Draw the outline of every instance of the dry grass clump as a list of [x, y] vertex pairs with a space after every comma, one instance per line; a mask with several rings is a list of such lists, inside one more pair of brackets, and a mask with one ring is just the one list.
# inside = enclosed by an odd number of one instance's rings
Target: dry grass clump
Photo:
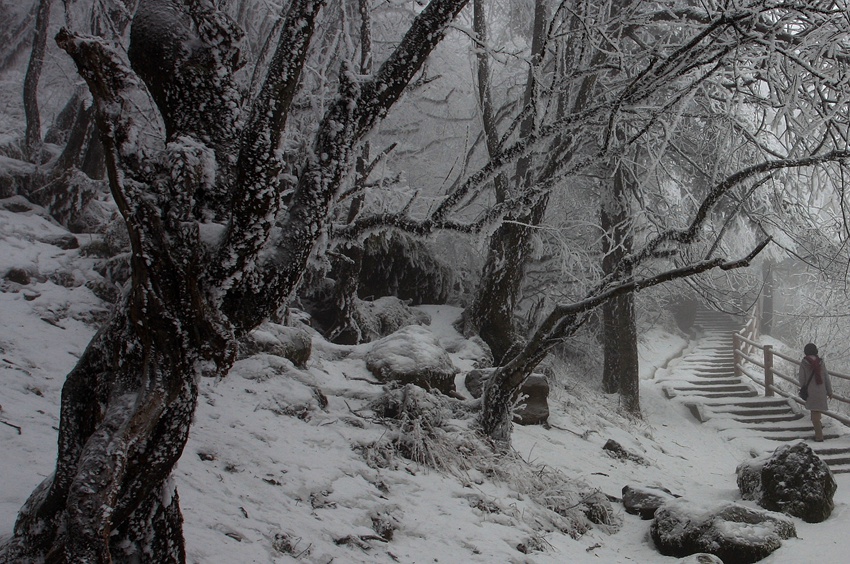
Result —
[[[603, 493], [555, 469], [529, 463], [513, 451], [500, 451], [475, 431], [472, 422], [473, 404], [426, 391], [413, 384], [399, 388], [389, 389], [370, 405], [374, 418], [389, 429], [379, 440], [362, 447], [361, 451], [368, 464], [375, 468], [397, 469], [402, 459], [458, 477], [467, 486], [483, 488], [486, 481], [508, 485], [516, 494], [509, 502], [502, 503], [499, 499], [490, 499], [487, 513], [504, 513], [524, 522], [536, 531], [559, 531], [577, 539], [593, 527], [611, 533], [619, 530], [622, 520]], [[523, 501], [524, 510], [516, 511], [516, 499]], [[535, 550], [536, 543], [529, 543], [525, 547]]]

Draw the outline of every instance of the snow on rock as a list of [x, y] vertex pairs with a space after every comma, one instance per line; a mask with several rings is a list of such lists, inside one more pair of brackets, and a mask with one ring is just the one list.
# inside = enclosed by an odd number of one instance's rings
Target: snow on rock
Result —
[[304, 366], [310, 357], [312, 349], [311, 334], [305, 329], [286, 326], [266, 321], [239, 341], [239, 358], [245, 358], [260, 353], [270, 354], [286, 358], [298, 366]]
[[650, 534], [658, 549], [664, 555], [681, 557], [699, 553], [709, 553], [718, 556], [722, 561], [746, 564], [759, 561], [778, 549], [782, 544], [782, 540], [796, 536], [796, 529], [792, 520], [783, 515], [750, 508], [734, 502], [723, 502], [711, 504], [696, 502], [682, 498], [668, 502], [657, 510], [650, 528]]
[[737, 482], [743, 498], [755, 501], [764, 508], [801, 518], [807, 522], [818, 523], [828, 519], [834, 508], [833, 498], [837, 485], [827, 464], [803, 441], [792, 445], [783, 445], [777, 448], [772, 455], [760, 457], [740, 464], [737, 469]]
[[384, 382], [412, 383], [427, 389], [435, 388], [446, 394], [455, 392], [455, 376], [459, 371], [448, 354], [440, 345], [439, 341], [432, 331], [426, 327], [412, 325], [403, 328], [393, 334], [375, 342], [365, 357], [366, 365], [369, 371]]
[[623, 487], [622, 494], [622, 500], [625, 510], [631, 514], [638, 515], [643, 519], [647, 520], [652, 518], [659, 507], [668, 501], [678, 498], [679, 496], [675, 495], [668, 489], [661, 487], [651, 487], [627, 485]]

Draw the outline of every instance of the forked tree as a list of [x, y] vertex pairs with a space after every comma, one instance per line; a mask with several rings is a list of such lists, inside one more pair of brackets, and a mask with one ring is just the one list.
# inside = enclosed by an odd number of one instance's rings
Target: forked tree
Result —
[[[104, 150], [109, 187], [130, 234], [132, 275], [130, 290], [110, 321], [98, 332], [63, 385], [56, 471], [35, 490], [20, 512], [12, 537], [0, 550], [2, 562], [183, 562], [185, 558], [179, 497], [169, 476], [184, 447], [197, 401], [199, 377], [225, 374], [234, 362], [237, 339], [280, 309], [291, 294], [322, 231], [335, 196], [350, 169], [357, 144], [398, 99], [467, 0], [432, 0], [416, 17], [389, 57], [367, 78], [342, 69], [338, 94], [316, 130], [313, 145], [296, 178], [281, 175], [281, 141], [324, 0], [294, 0], [285, 5], [280, 33], [262, 85], [255, 98], [243, 98], [233, 75], [242, 63], [238, 46], [241, 32], [233, 22], [206, 0], [142, 0], [133, 18], [128, 52], [108, 41], [62, 29], [56, 42], [72, 57], [93, 98], [95, 118]], [[135, 108], [149, 98], [163, 126], [165, 137], [151, 147], [144, 144]], [[283, 190], [292, 192], [286, 209], [279, 209]]]

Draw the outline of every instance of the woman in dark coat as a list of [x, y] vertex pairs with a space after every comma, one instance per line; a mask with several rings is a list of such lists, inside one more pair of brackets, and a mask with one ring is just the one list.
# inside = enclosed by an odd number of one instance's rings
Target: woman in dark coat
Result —
[[818, 356], [818, 350], [815, 344], [810, 343], [804, 346], [804, 357], [801, 362], [798, 374], [799, 383], [801, 387], [807, 386], [808, 392], [808, 397], [806, 401], [806, 408], [810, 410], [815, 433], [815, 441], [820, 442], [824, 440], [821, 418], [822, 412], [828, 409], [827, 400], [832, 398], [832, 388], [828, 373], [823, 359]]

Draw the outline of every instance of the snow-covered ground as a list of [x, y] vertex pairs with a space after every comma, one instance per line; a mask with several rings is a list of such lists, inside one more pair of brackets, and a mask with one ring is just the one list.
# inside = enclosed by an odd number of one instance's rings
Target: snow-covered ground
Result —
[[[575, 494], [563, 482], [576, 482], [576, 491], [598, 491], [617, 498], [625, 485], [661, 486], [697, 501], [739, 500], [734, 468], [751, 455], [743, 445], [727, 441], [694, 419], [682, 404], [665, 399], [655, 375], [674, 369], [680, 353], [690, 345], [683, 337], [656, 329], [643, 334], [641, 349], [642, 421], [619, 415], [616, 396], [601, 395], [569, 365], [555, 365], [557, 377], [550, 397], [551, 427], [514, 427], [514, 458], [487, 458], [469, 442], [469, 455], [479, 457], [474, 468], [456, 464], [466, 452], [462, 438], [470, 421], [462, 417], [446, 421], [429, 457], [444, 464], [443, 471], [411, 461], [386, 447], [394, 432], [366, 408], [382, 391], [362, 360], [370, 345], [337, 348], [314, 336], [314, 355], [303, 369], [278, 357], [262, 354], [239, 361], [226, 379], [204, 382], [194, 427], [175, 475], [183, 509], [189, 562], [202, 564], [266, 562], [354, 563], [358, 562], [449, 563], [565, 562], [644, 563], [677, 561], [658, 554], [648, 534], [650, 522], [628, 514], [615, 502], [610, 522], [620, 527], [595, 526], [573, 537], [556, 530], [566, 524], [540, 505], [541, 487], [551, 486], [548, 499]], [[65, 232], [36, 213], [20, 214], [0, 209], [0, 278], [13, 267], [30, 272], [29, 285], [2, 282], [0, 306], [0, 536], [11, 533], [17, 511], [35, 486], [53, 470], [59, 401], [63, 379], [95, 331], [91, 321], [102, 314], [104, 306], [84, 284], [99, 278], [79, 250], [63, 250], [47, 242]], [[795, 518], [797, 534], [763, 562], [845, 562], [850, 544], [850, 474], [836, 475], [835, 511], [827, 522], [812, 525]], [[461, 311], [448, 305], [421, 308], [432, 317], [430, 329], [450, 352], [457, 368], [470, 369], [476, 347], [455, 333], [450, 323]], [[610, 438], [645, 459], [645, 464], [611, 458], [601, 448]]]

